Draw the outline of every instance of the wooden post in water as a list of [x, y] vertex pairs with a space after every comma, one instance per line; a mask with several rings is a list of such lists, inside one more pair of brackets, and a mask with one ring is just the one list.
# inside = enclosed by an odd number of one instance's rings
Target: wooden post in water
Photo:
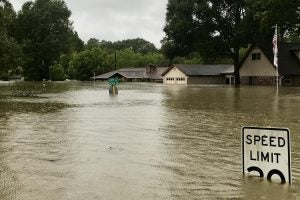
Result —
[[110, 78], [108, 81], [109, 86], [110, 84], [109, 91], [109, 95], [112, 96], [118, 95], [118, 89], [116, 85], [118, 85], [119, 81], [118, 82], [118, 78]]
[[112, 86], [110, 86], [109, 91], [109, 95], [113, 96], [118, 95], [118, 88], [114, 85]]

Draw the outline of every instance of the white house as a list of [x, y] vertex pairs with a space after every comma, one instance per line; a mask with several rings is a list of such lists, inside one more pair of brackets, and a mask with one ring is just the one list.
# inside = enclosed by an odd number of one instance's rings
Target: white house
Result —
[[178, 64], [174, 64], [167, 69], [162, 75], [164, 84], [172, 85], [176, 85], [199, 84], [224, 84], [233, 82], [233, 75], [234, 69], [233, 65], [194, 65]]
[[[239, 71], [240, 75], [241, 84], [256, 85], [265, 85], [276, 84], [277, 68], [273, 64], [273, 59], [274, 57], [272, 49], [272, 43], [270, 42], [266, 44], [257, 44], [250, 47], [241, 63]], [[278, 42], [278, 70], [281, 83], [285, 85], [300, 85], [300, 44], [294, 43]]]

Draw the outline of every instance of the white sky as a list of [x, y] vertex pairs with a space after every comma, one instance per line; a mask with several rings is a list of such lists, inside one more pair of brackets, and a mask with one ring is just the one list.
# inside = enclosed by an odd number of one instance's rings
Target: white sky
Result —
[[[65, 0], [68, 7], [72, 12], [71, 20], [75, 23], [73, 23], [74, 28], [78, 33], [81, 39], [86, 42], [89, 38], [95, 38], [101, 40], [115, 41], [119, 40], [137, 38], [139, 37], [151, 42], [160, 48], [160, 41], [164, 36], [163, 28], [165, 21], [166, 6], [168, 0]], [[20, 11], [22, 4], [27, 0], [9, 0], [13, 4], [15, 11]]]

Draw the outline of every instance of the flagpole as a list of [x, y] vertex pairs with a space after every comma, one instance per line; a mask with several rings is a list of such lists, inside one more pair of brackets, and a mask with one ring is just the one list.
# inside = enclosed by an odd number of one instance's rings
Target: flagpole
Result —
[[278, 68], [279, 70], [278, 59], [278, 51], [279, 53], [278, 44], [278, 27], [276, 23], [275, 28], [275, 35], [274, 33], [272, 44], [273, 42], [273, 49], [274, 59], [273, 64], [275, 68], [276, 66], [276, 90], [278, 94], [279, 84], [279, 72]]
[[276, 23], [276, 31], [277, 37], [276, 38], [277, 42], [276, 40], [277, 48], [277, 92], [278, 94], [279, 86], [279, 72], [278, 67], [279, 69], [278, 60], [278, 51], [279, 53], [278, 44], [278, 28]]

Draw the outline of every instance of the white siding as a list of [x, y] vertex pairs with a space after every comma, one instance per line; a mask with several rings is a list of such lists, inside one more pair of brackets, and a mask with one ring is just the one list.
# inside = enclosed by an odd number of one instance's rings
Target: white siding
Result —
[[171, 84], [175, 85], [173, 84], [180, 85], [187, 85], [187, 82], [188, 76], [187, 76], [177, 68], [175, 67], [173, 67], [168, 73], [163, 76], [163, 83], [166, 84]]
[[[276, 70], [274, 66], [272, 64], [267, 58], [261, 50], [257, 48], [254, 48], [244, 62], [240, 69], [240, 76], [276, 76]], [[255, 53], [260, 53], [261, 55], [261, 59], [259, 60], [252, 60], [252, 54]]]

